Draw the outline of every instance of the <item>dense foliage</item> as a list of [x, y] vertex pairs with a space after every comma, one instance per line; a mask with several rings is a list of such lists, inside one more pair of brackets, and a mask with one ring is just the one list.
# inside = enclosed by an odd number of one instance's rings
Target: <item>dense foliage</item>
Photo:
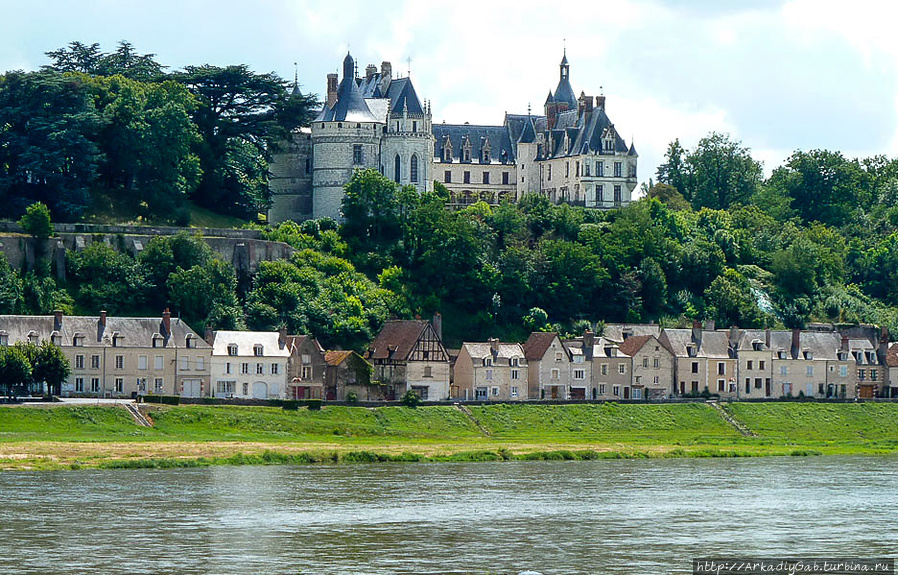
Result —
[[170, 73], [149, 54], [141, 56], [125, 41], [112, 53], [102, 53], [98, 44], [74, 43], [46, 54], [53, 62], [37, 72], [12, 71], [0, 76], [0, 200], [8, 207], [7, 214], [20, 214], [36, 200], [45, 203], [56, 220], [73, 221], [98, 213], [116, 220], [134, 219], [189, 223], [189, 201], [215, 211], [252, 219], [269, 204], [268, 163], [271, 153], [291, 129], [308, 123], [317, 105], [314, 95], [291, 94], [288, 83], [272, 73], [258, 74], [243, 66], [192, 66]]

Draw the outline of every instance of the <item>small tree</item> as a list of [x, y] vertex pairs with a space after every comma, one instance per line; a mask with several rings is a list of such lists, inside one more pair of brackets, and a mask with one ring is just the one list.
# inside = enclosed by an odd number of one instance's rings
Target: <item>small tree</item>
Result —
[[45, 240], [52, 236], [53, 232], [53, 227], [51, 221], [49, 208], [43, 202], [36, 202], [26, 208], [26, 212], [18, 222], [23, 231], [38, 240]]
[[27, 357], [23, 350], [18, 347], [6, 347], [0, 349], [0, 389], [5, 389], [7, 395], [14, 397], [30, 381], [32, 369]]
[[416, 408], [420, 402], [420, 398], [416, 392], [409, 390], [403, 395], [401, 399], [401, 403], [406, 406], [412, 408]]
[[60, 346], [44, 340], [38, 347], [32, 363], [32, 381], [39, 383], [46, 382], [49, 395], [59, 395], [61, 391], [61, 386], [67, 379], [71, 370], [69, 361]]

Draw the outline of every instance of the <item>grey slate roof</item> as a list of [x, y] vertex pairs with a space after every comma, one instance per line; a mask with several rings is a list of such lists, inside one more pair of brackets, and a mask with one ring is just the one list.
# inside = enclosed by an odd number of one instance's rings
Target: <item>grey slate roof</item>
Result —
[[462, 347], [466, 350], [470, 357], [476, 359], [483, 359], [489, 357], [496, 359], [510, 359], [516, 357], [523, 360], [525, 356], [522, 345], [518, 343], [499, 343], [497, 353], [493, 353], [491, 344], [487, 342], [486, 343], [478, 342], [474, 343], [470, 342], [465, 342]]
[[410, 78], [401, 78], [392, 80], [387, 91], [386, 97], [390, 99], [392, 103], [391, 111], [393, 115], [401, 115], [407, 105], [409, 116], [424, 116], [423, 108], [411, 82]]
[[561, 77], [555, 90], [554, 101], [555, 103], [563, 102], [567, 103], [570, 109], [577, 110], [577, 99], [567, 76]]
[[648, 335], [659, 337], [661, 333], [661, 327], [657, 324], [609, 324], [604, 325], [603, 337], [619, 343], [625, 340], [625, 332], [628, 337]]
[[57, 331], [54, 316], [2, 315], [0, 319], [0, 333], [5, 331], [10, 344], [28, 340], [28, 335], [33, 332], [39, 341], [49, 340], [54, 333], [58, 334], [60, 346], [72, 346], [75, 335], [84, 336], [86, 345], [112, 345], [112, 335], [121, 335], [117, 347], [152, 347], [154, 336], [162, 336], [162, 341], [165, 347], [185, 347], [187, 337], [195, 338], [196, 347], [200, 349], [211, 347], [186, 324], [177, 318], [170, 319], [171, 333], [167, 334], [161, 317], [151, 318], [139, 318], [107, 316], [105, 328], [100, 323], [100, 318], [96, 316], [64, 316]]
[[516, 155], [509, 134], [509, 130], [504, 126], [490, 126], [465, 124], [461, 125], [453, 124], [441, 124], [432, 126], [432, 131], [435, 139], [434, 158], [442, 158], [444, 146], [447, 139], [451, 144], [453, 162], [459, 162], [461, 157], [463, 142], [466, 137], [471, 141], [471, 164], [477, 164], [481, 154], [482, 148], [488, 138], [490, 145], [490, 151], [491, 163], [503, 163], [514, 164]]

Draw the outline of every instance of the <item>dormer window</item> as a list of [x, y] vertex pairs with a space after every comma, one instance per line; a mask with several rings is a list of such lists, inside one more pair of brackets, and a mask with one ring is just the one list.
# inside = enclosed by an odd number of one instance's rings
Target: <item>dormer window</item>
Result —
[[451, 145], [447, 142], [443, 149], [443, 161], [446, 162], [450, 162], [451, 164], [452, 158], [452, 150]]
[[786, 352], [782, 350], [781, 350], [777, 352], [777, 355], [778, 359], [785, 359], [786, 357]]
[[112, 336], [112, 346], [115, 347], [119, 347], [121, 346], [123, 341], [123, 337], [121, 333], [119, 332], [114, 332]]
[[28, 342], [33, 344], [37, 344], [39, 340], [39, 337], [36, 331], [33, 330], [29, 331], [29, 332], [27, 336]]
[[753, 341], [752, 343], [752, 347], [753, 351], [762, 351], [762, 343], [759, 341]]
[[58, 331], [55, 331], [51, 333], [50, 339], [51, 343], [57, 345], [61, 345], [61, 337]]
[[254, 356], [258, 357], [262, 357], [264, 354], [264, 349], [262, 345], [260, 344], [256, 344], [253, 346], [253, 350]]
[[804, 351], [803, 354], [804, 359], [809, 360], [813, 360], [813, 353], [810, 351]]
[[73, 346], [78, 347], [83, 346], [84, 344], [84, 335], [80, 333], [75, 333], [73, 336]]
[[693, 345], [688, 345], [686, 349], [688, 357], [695, 357], [697, 352], [696, 347]]
[[492, 366], [492, 358], [484, 358], [483, 361], [483, 366], [489, 367]]
[[164, 339], [161, 334], [154, 334], [152, 341], [152, 347], [155, 348], [159, 348], [164, 347]]
[[227, 347], [228, 355], [231, 356], [237, 356], [238, 354], [238, 346], [235, 344], [229, 344]]
[[9, 344], [8, 337], [9, 339], [8, 333], [4, 330], [0, 332], [0, 346], [8, 346]]
[[191, 349], [196, 348], [197, 344], [196, 342], [196, 338], [192, 335], [188, 335], [186, 338], [185, 343], [185, 347], [189, 349]]

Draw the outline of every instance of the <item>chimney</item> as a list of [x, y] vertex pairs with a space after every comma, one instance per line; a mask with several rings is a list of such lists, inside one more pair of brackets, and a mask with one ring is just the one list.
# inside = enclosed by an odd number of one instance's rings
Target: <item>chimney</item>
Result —
[[432, 324], [434, 330], [438, 338], [442, 341], [442, 317], [439, 312], [435, 312], [433, 317]]
[[54, 331], [61, 331], [63, 319], [63, 310], [54, 310]]
[[769, 327], [765, 329], [765, 346], [769, 349], [770, 349], [771, 341], [771, 331]]
[[847, 352], [849, 348], [849, 337], [846, 335], [842, 335], [841, 340], [841, 346], [840, 350], [842, 351], [846, 351]]
[[592, 331], [588, 329], [584, 331], [583, 338], [583, 344], [585, 351], [586, 349], [590, 350], [594, 347], [595, 336]]
[[105, 310], [101, 310], [100, 313], [98, 324], [102, 327], [106, 328], [107, 318], [107, 311]]
[[556, 119], [557, 111], [557, 103], [551, 103], [546, 105], [547, 127], [549, 131], [553, 130], [556, 124], [557, 118]]
[[800, 340], [801, 330], [798, 328], [793, 328], [792, 333], [791, 352], [793, 358], [797, 358], [799, 354], [800, 350]]
[[374, 64], [369, 64], [366, 68], [366, 81], [370, 81], [377, 72], [377, 68]]
[[605, 98], [602, 94], [602, 96], [597, 96], [595, 99], [595, 105], [596, 109], [603, 111], [605, 110]]
[[494, 356], [498, 354], [499, 346], [499, 339], [497, 338], [490, 338], [489, 341], [490, 347], [492, 352]]
[[593, 98], [589, 96], [586, 96], [584, 92], [580, 92], [582, 93], [578, 99], [578, 114], [582, 116], [584, 113], [588, 113], [592, 112], [593, 108]]
[[712, 319], [704, 321], [704, 329], [707, 331], [714, 331], [715, 329], [715, 321]]
[[279, 333], [278, 344], [280, 349], [284, 348], [286, 344], [287, 334], [287, 330], [285, 325], [281, 325], [279, 328]]
[[167, 339], [171, 334], [171, 313], [168, 307], [162, 312], [162, 321], [165, 331], [165, 335]]
[[390, 61], [382, 61], [381, 68], [381, 74], [384, 79], [392, 79], [392, 67]]
[[888, 327], [882, 326], [880, 333], [880, 338], [879, 345], [877, 349], [877, 356], [879, 363], [884, 365], [886, 360], [887, 351], [888, 351], [889, 336]]
[[204, 339], [211, 347], [214, 341], [214, 332], [210, 324], [206, 324], [205, 328]]
[[338, 74], [334, 73], [327, 74], [327, 99], [326, 104], [329, 108], [333, 106], [337, 99], [338, 81]]
[[702, 328], [701, 323], [697, 320], [693, 320], [692, 327], [692, 339], [694, 343], [700, 343], [702, 338]]

